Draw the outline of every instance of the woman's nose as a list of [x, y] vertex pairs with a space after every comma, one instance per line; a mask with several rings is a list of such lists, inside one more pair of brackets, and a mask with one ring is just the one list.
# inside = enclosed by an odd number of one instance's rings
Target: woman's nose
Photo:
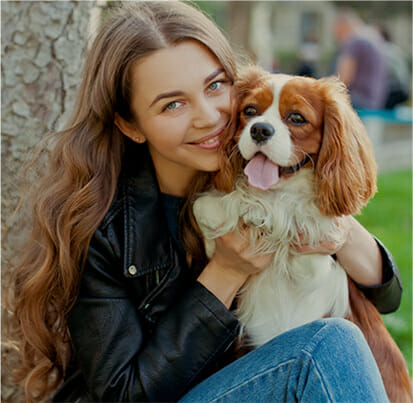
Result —
[[219, 107], [215, 99], [202, 98], [196, 105], [194, 109], [193, 120], [193, 126], [196, 128], [212, 127], [216, 125], [220, 118], [221, 112], [220, 114]]

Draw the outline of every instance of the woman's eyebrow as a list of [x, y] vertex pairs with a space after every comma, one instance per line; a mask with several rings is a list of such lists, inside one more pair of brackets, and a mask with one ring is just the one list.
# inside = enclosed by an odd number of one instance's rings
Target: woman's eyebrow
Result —
[[162, 93], [157, 96], [156, 97], [150, 105], [149, 108], [153, 106], [154, 104], [160, 100], [165, 98], [169, 98], [182, 95], [185, 93], [182, 91], [171, 91], [173, 92]]
[[[156, 96], [152, 103], [150, 104], [149, 108], [151, 107], [157, 102], [162, 99], [167, 98], [184, 95], [184, 91], [172, 91], [170, 92], [162, 93]], [[223, 68], [219, 68], [210, 74], [205, 78], [204, 83], [205, 85], [219, 75], [225, 71]]]
[[220, 68], [218, 69], [209, 75], [208, 75], [204, 81], [204, 83], [205, 85], [216, 77], [220, 74], [224, 72], [225, 71], [224, 68]]

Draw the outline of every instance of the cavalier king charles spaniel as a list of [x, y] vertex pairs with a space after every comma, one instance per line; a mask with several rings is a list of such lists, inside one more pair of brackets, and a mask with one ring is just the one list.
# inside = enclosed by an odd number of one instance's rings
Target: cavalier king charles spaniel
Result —
[[270, 74], [256, 67], [246, 68], [235, 85], [234, 116], [220, 149], [221, 168], [215, 178], [215, 189], [202, 194], [194, 203], [194, 214], [204, 239], [206, 255], [213, 257], [215, 245], [214, 239], [239, 228], [240, 222], [250, 227], [250, 240], [259, 254], [271, 252], [276, 255], [269, 267], [250, 277], [238, 294], [236, 313], [242, 326], [241, 339], [244, 346], [258, 347], [278, 335], [291, 329], [323, 317], [340, 317], [349, 319], [361, 328], [373, 352], [381, 372], [389, 398], [395, 402], [405, 402], [411, 399], [409, 375], [402, 354], [386, 329], [377, 310], [360, 292], [334, 257], [327, 255], [297, 253], [297, 247], [304, 241], [312, 246], [325, 242], [340, 242], [342, 235], [340, 224], [341, 217], [358, 213], [376, 191], [376, 165], [371, 145], [364, 127], [351, 105], [345, 86], [336, 78], [315, 79], [277, 74]]

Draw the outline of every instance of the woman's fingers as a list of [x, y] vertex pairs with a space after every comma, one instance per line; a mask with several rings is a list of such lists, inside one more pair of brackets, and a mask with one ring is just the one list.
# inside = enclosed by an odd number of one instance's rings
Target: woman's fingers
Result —
[[342, 246], [344, 242], [325, 241], [316, 245], [304, 244], [299, 245], [294, 248], [296, 252], [306, 254], [322, 254], [331, 255], [336, 253]]
[[301, 253], [309, 253], [326, 254], [330, 255], [335, 254], [340, 250], [347, 241], [352, 226], [355, 219], [351, 216], [336, 218], [335, 222], [337, 226], [337, 231], [335, 235], [335, 239], [333, 239], [322, 241], [316, 244], [311, 244], [308, 236], [301, 233], [299, 235], [299, 243], [294, 248], [296, 252]]
[[216, 251], [215, 258], [217, 258], [221, 264], [224, 264], [234, 269], [249, 273], [250, 274], [258, 272], [266, 267], [271, 261], [273, 257], [273, 254], [259, 254], [249, 245], [248, 226], [241, 226], [240, 230], [226, 234], [221, 237], [216, 239]]

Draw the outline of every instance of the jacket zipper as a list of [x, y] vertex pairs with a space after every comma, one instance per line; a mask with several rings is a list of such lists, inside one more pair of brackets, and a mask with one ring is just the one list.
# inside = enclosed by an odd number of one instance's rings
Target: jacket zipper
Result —
[[169, 276], [170, 272], [173, 268], [171, 267], [166, 273], [164, 277], [160, 281], [159, 274], [159, 269], [155, 270], [155, 281], [157, 285], [157, 287], [150, 292], [145, 298], [140, 305], [138, 309], [141, 310], [146, 311], [149, 307], [151, 302], [159, 293], [163, 291], [165, 283], [166, 283]]

